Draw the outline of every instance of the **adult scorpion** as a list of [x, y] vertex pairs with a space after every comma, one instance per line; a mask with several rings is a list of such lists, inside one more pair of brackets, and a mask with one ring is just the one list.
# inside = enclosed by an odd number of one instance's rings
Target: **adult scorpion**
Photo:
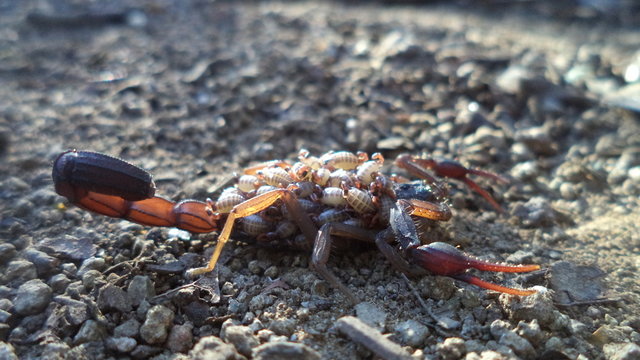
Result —
[[413, 275], [429, 272], [436, 275], [447, 276], [487, 289], [509, 294], [524, 296], [534, 294], [535, 290], [515, 289], [487, 282], [467, 272], [471, 269], [496, 272], [528, 272], [540, 269], [539, 265], [513, 265], [488, 262], [469, 255], [444, 242], [422, 243], [416, 221], [447, 221], [453, 216], [447, 204], [447, 189], [428, 172], [462, 181], [489, 202], [497, 211], [502, 212], [502, 208], [490, 195], [466, 175], [477, 175], [500, 181], [507, 181], [501, 176], [484, 171], [469, 169], [454, 161], [438, 161], [407, 155], [398, 156], [394, 164], [421, 180], [412, 181], [397, 175], [387, 176], [381, 172], [384, 160], [381, 154], [354, 153], [343, 151], [327, 153], [319, 157], [311, 156], [307, 150], [300, 150], [297, 163], [275, 160], [247, 168], [235, 186], [225, 189], [216, 201], [181, 200], [177, 203], [155, 195], [156, 188], [151, 175], [146, 171], [123, 160], [96, 152], [70, 150], [60, 154], [54, 162], [52, 175], [56, 192], [77, 206], [93, 212], [150, 226], [176, 227], [194, 233], [206, 233], [219, 231], [218, 242], [206, 266], [188, 270], [187, 275], [192, 277], [213, 271], [224, 246], [231, 236], [237, 222], [244, 233], [262, 242], [283, 242], [312, 251], [311, 266], [330, 284], [344, 293], [352, 303], [358, 299], [326, 266], [332, 247], [345, 239], [375, 244], [393, 266], [405, 273]]

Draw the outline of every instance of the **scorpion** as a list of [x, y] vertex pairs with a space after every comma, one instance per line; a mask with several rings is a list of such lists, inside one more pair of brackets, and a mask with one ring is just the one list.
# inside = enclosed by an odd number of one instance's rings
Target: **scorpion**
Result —
[[345, 151], [329, 152], [319, 157], [311, 156], [307, 150], [300, 150], [297, 162], [274, 160], [246, 168], [234, 186], [225, 189], [216, 201], [185, 200], [174, 202], [155, 195], [156, 187], [151, 175], [146, 171], [121, 159], [97, 152], [70, 150], [59, 155], [54, 162], [52, 175], [56, 192], [78, 207], [110, 217], [121, 218], [147, 226], [174, 227], [193, 233], [219, 232], [217, 244], [206, 266], [186, 270], [186, 276], [193, 277], [214, 271], [224, 246], [237, 228], [260, 243], [278, 243], [311, 251], [311, 265], [323, 279], [339, 290], [354, 304], [359, 301], [347, 286], [342, 283], [327, 266], [331, 249], [350, 240], [375, 245], [395, 268], [409, 275], [431, 274], [450, 277], [482, 288], [512, 295], [527, 296], [537, 291], [511, 288], [485, 281], [469, 273], [471, 269], [494, 272], [529, 272], [540, 269], [540, 265], [514, 265], [485, 261], [468, 254], [449, 244], [437, 241], [424, 244], [420, 236], [426, 222], [448, 221], [452, 216], [447, 200], [448, 190], [433, 175], [460, 180], [484, 198], [498, 213], [503, 210], [490, 194], [466, 176], [476, 175], [502, 182], [508, 181], [497, 174], [468, 168], [455, 161], [436, 161], [406, 154], [397, 157], [394, 164], [420, 180], [413, 180], [397, 175], [386, 176], [381, 170], [385, 160], [381, 154], [354, 153]]

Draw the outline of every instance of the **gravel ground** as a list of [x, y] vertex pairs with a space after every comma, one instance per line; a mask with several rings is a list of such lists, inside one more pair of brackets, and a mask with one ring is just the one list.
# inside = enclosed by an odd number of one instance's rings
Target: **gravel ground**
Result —
[[[555, 7], [507, 7], [489, 0], [484, 7], [356, 5], [301, 3], [170, 2], [138, 1], [117, 2], [0, 2], [0, 195], [2, 199], [0, 229], [0, 358], [194, 358], [198, 359], [373, 358], [456, 359], [637, 359], [640, 355], [639, 212], [640, 176], [640, 32], [632, 26], [633, 3], [617, 2], [616, 12], [554, 11]], [[277, 158], [294, 158], [302, 147], [318, 155], [330, 150], [381, 152], [388, 160], [403, 152], [452, 159], [511, 178], [508, 186], [479, 180], [506, 209], [503, 215], [458, 182], [449, 182], [454, 218], [425, 237], [447, 241], [487, 260], [539, 264], [546, 270], [521, 276], [482, 274], [485, 279], [516, 287], [537, 287], [538, 294], [524, 298], [494, 293], [438, 276], [405, 280], [376, 250], [334, 255], [330, 263], [338, 277], [364, 301], [354, 306], [309, 268], [309, 254], [246, 245], [239, 240], [226, 247], [217, 271], [193, 283], [183, 276], [184, 270], [202, 262], [218, 234], [193, 236], [173, 229], [149, 228], [92, 214], [76, 208], [53, 191], [50, 166], [59, 152], [73, 148], [99, 151], [121, 157], [154, 173], [159, 193], [174, 200], [212, 196], [246, 165]]]

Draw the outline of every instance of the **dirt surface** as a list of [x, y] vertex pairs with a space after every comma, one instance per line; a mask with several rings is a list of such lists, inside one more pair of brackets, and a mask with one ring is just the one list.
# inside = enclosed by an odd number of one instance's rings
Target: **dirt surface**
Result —
[[[5, 1], [0, 6], [0, 195], [2, 199], [0, 229], [0, 358], [271, 358], [373, 358], [372, 349], [387, 358], [468, 359], [631, 359], [640, 357], [639, 210], [640, 178], [640, 56], [633, 4], [618, 1], [616, 9], [564, 8], [554, 17], [554, 7], [506, 7], [495, 1], [478, 8], [376, 4], [347, 6], [341, 4], [132, 1], [95, 4]], [[511, 179], [508, 185], [474, 177], [505, 208], [502, 214], [458, 181], [448, 181], [453, 219], [426, 234], [424, 239], [446, 241], [487, 260], [540, 264], [544, 271], [521, 275], [477, 274], [487, 280], [515, 287], [533, 287], [539, 292], [529, 298], [498, 294], [443, 277], [404, 278], [375, 250], [333, 255], [329, 266], [363, 302], [354, 306], [309, 268], [309, 254], [232, 242], [225, 249], [217, 271], [193, 284], [183, 270], [200, 265], [215, 243], [217, 233], [194, 236], [170, 229], [150, 228], [85, 212], [54, 193], [50, 168], [58, 153], [72, 148], [97, 151], [120, 157], [153, 172], [159, 194], [173, 200], [214, 197], [245, 166], [270, 159], [294, 159], [303, 147], [318, 156], [330, 150], [381, 152], [387, 160], [384, 172], [400, 172], [390, 161], [402, 153], [457, 160], [469, 166], [501, 174]], [[369, 346], [357, 344], [368, 333], [384, 334], [401, 349], [374, 335]], [[351, 314], [366, 324], [361, 335], [356, 321]]]

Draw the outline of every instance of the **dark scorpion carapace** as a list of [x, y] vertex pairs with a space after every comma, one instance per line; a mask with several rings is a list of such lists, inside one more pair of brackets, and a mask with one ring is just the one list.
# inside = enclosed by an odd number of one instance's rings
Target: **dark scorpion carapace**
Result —
[[207, 265], [186, 271], [189, 277], [212, 272], [236, 222], [244, 233], [260, 241], [266, 242], [287, 239], [303, 239], [295, 243], [312, 251], [311, 265], [327, 281], [340, 290], [353, 302], [357, 301], [354, 295], [326, 266], [333, 242], [351, 240], [375, 244], [393, 266], [406, 273], [414, 275], [427, 272], [437, 275], [447, 276], [487, 289], [520, 296], [534, 294], [535, 290], [513, 289], [484, 281], [467, 272], [471, 269], [496, 272], [528, 272], [540, 269], [539, 265], [513, 265], [492, 263], [475, 258], [446, 243], [441, 242], [421, 243], [414, 221], [421, 218], [437, 221], [448, 221], [452, 214], [447, 204], [445, 187], [429, 173], [462, 181], [479, 194], [497, 211], [503, 211], [494, 199], [466, 175], [477, 175], [504, 182], [504, 178], [491, 173], [466, 168], [456, 162], [425, 159], [408, 155], [399, 155], [394, 164], [421, 180], [411, 181], [396, 175], [387, 176], [381, 172], [384, 160], [381, 154], [354, 153], [343, 151], [327, 153], [319, 157], [312, 156], [305, 150], [301, 150], [297, 162], [275, 160], [247, 168], [235, 186], [225, 189], [216, 201], [185, 200], [174, 202], [155, 195], [155, 185], [150, 174], [142, 169], [117, 158], [94, 152], [72, 150], [63, 153], [55, 160], [52, 173], [56, 192], [81, 208], [112, 217], [121, 218], [144, 225], [176, 227], [194, 233], [219, 232], [217, 245]]

